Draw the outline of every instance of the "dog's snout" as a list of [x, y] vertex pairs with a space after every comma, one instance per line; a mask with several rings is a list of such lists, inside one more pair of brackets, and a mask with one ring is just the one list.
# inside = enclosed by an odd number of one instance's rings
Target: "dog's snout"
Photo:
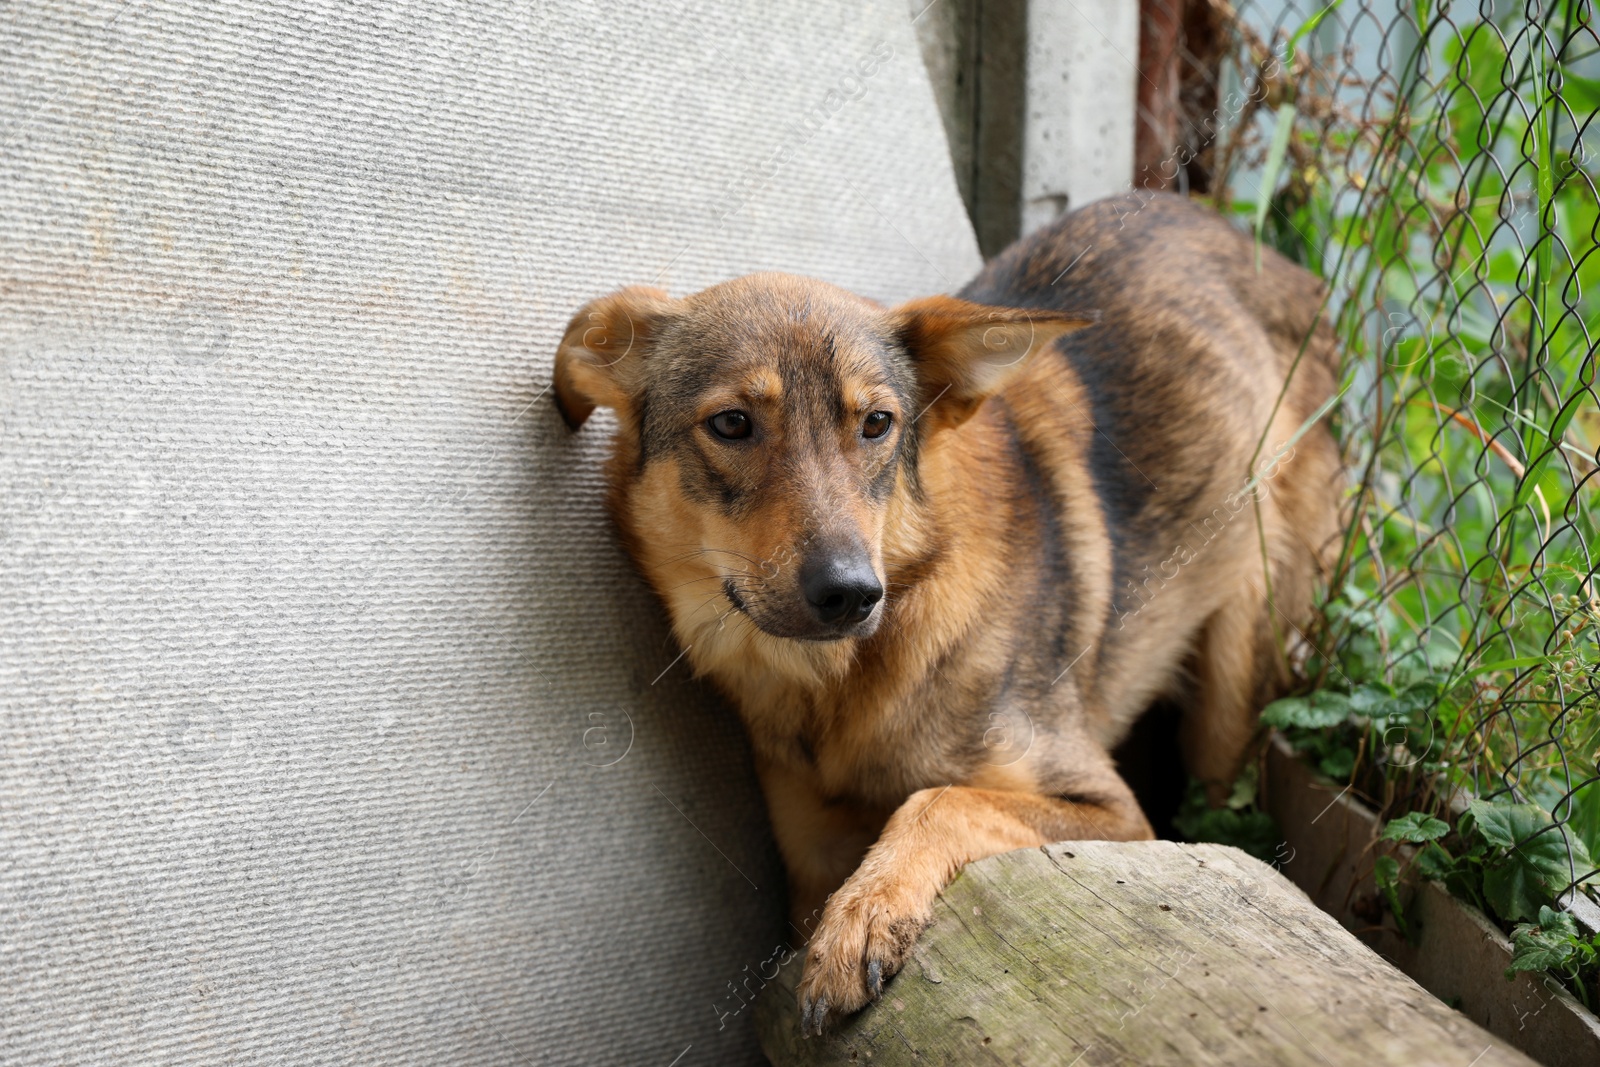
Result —
[[802, 565], [799, 576], [801, 589], [813, 612], [820, 621], [832, 625], [852, 625], [868, 618], [883, 594], [883, 589], [868, 559], [863, 555], [822, 554], [806, 560]]

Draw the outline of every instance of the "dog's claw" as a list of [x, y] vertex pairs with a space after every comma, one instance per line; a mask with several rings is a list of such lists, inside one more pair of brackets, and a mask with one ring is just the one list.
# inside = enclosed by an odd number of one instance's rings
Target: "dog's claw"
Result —
[[802, 1037], [821, 1036], [826, 1018], [828, 1005], [826, 998], [822, 997], [814, 1001], [808, 1000], [802, 1002], [801, 1026], [800, 1026]]
[[882, 962], [875, 959], [869, 962], [867, 970], [867, 985], [869, 993], [873, 998], [877, 998], [882, 992], [883, 985]]

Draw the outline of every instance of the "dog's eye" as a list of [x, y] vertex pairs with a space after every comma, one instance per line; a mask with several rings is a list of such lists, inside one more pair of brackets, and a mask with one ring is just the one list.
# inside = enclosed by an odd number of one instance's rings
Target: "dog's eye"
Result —
[[752, 423], [750, 417], [744, 412], [736, 410], [728, 410], [716, 414], [708, 421], [712, 431], [720, 438], [731, 440], [747, 438], [752, 434]]
[[863, 436], [870, 439], [880, 438], [886, 434], [892, 422], [892, 416], [889, 412], [881, 411], [876, 411], [869, 414], [864, 421], [862, 431]]

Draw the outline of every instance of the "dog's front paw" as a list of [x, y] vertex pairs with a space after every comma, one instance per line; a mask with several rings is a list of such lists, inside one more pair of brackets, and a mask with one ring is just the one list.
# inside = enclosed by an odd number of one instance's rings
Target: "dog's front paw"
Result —
[[905, 899], [905, 894], [879, 887], [859, 886], [852, 879], [830, 898], [808, 948], [803, 976], [798, 987], [802, 1035], [821, 1034], [830, 1019], [857, 1011], [880, 994], [886, 981], [898, 972], [922, 930], [931, 922], [931, 908]]

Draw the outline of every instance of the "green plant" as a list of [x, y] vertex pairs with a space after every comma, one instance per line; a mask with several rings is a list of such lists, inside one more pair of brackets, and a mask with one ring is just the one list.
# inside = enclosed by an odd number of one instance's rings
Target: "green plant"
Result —
[[1281, 831], [1271, 816], [1259, 809], [1256, 802], [1256, 772], [1252, 766], [1239, 778], [1228, 801], [1222, 807], [1213, 809], [1208, 805], [1203, 786], [1198, 782], [1191, 782], [1179, 811], [1173, 820], [1174, 827], [1189, 840], [1235, 846], [1268, 864], [1280, 860]]
[[1550, 972], [1562, 977], [1591, 1011], [1600, 1010], [1595, 982], [1600, 974], [1600, 937], [1584, 937], [1571, 915], [1542, 906], [1536, 922], [1516, 925], [1512, 933], [1514, 952], [1512, 964], [1507, 970], [1508, 978], [1520, 971]]
[[[1600, 98], [1599, 44], [1590, 3], [1559, 0], [1495, 7], [1416, 0], [1375, 20], [1373, 3], [1329, 4], [1275, 38], [1241, 18], [1234, 28], [1238, 76], [1272, 80], [1259, 121], [1236, 130], [1211, 185], [1217, 205], [1268, 244], [1326, 279], [1326, 316], [1345, 352], [1346, 388], [1333, 420], [1350, 478], [1347, 518], [1315, 627], [1297, 637], [1301, 692], [1262, 713], [1313, 764], [1388, 815], [1390, 839], [1418, 846], [1412, 864], [1519, 932], [1519, 970], [1572, 948], [1548, 966], [1591, 1003], [1596, 977], [1592, 940], [1571, 948], [1558, 901], [1566, 891], [1592, 892], [1600, 847], [1600, 548], [1594, 506], [1600, 491], [1600, 401], [1595, 388], [1600, 327], [1600, 208], [1594, 159]], [[1387, 26], [1383, 53], [1364, 68], [1338, 34], [1366, 17]], [[1373, 872], [1399, 922], [1402, 863], [1390, 859]]]
[[[1439, 842], [1451, 830], [1446, 822], [1415, 812], [1387, 824], [1384, 837], [1425, 845], [1416, 858], [1420, 874], [1441, 881], [1488, 912], [1509, 922], [1534, 920], [1572, 884], [1574, 867], [1581, 872], [1592, 866], [1586, 845], [1553, 820], [1539, 805], [1472, 800], [1466, 813], [1458, 820], [1453, 848]], [[1582, 878], [1581, 885], [1593, 880]]]

